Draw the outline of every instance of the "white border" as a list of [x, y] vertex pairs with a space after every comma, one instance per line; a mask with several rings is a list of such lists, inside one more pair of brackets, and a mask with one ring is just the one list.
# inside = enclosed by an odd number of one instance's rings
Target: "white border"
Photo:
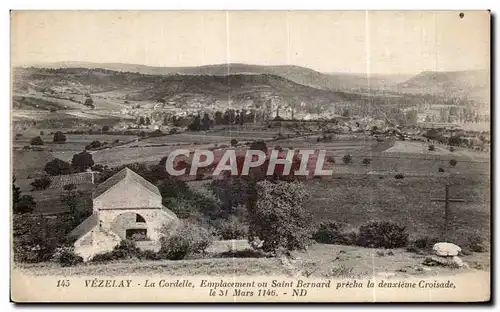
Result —
[[[178, 9], [185, 10], [203, 9], [214, 10], [230, 9], [235, 10], [251, 9], [256, 10], [286, 10], [290, 9], [299, 10], [327, 10], [331, 9], [340, 10], [456, 10], [490, 9], [494, 14], [500, 12], [498, 0], [457, 0], [449, 1], [421, 0], [412, 2], [406, 1], [396, 1], [368, 0], [331, 1], [309, 0], [305, 1], [291, 0], [272, 3], [268, 0], [234, 1], [200, 0], [196, 1], [192, 0], [172, 1], [122, 0], [114, 2], [105, 2], [101, 0], [71, 1], [57, 1], [51, 0], [39, 1], [33, 0], [25, 1], [5, 1], [1, 3], [0, 19], [2, 27], [1, 40], [3, 47], [9, 47], [9, 9], [37, 10], [42, 9], [49, 10], [53, 9], [62, 10], [66, 9], [77, 10], [121, 9], [130, 10], [174, 10]], [[4, 165], [0, 167], [0, 175], [5, 182], [10, 181], [10, 110], [10, 76], [9, 49], [3, 48], [1, 52], [2, 56], [2, 105], [0, 105], [0, 115], [2, 119], [0, 125], [2, 134], [0, 138], [3, 151], [0, 155]], [[1, 196], [3, 203], [1, 211], [4, 224], [2, 233], [3, 251], [0, 260], [3, 271], [1, 288], [2, 300], [1, 311], [13, 311], [15, 306], [8, 302], [10, 296], [9, 287], [10, 261], [7, 257], [10, 245], [9, 220], [10, 195], [11, 187], [10, 183], [5, 183], [1, 190]], [[256, 308], [260, 310], [273, 309], [286, 309], [290, 307], [278, 306], [249, 306], [248, 308]], [[180, 310], [189, 308], [186, 306], [159, 306], [158, 309]], [[221, 306], [195, 306], [188, 309], [217, 309]], [[104, 311], [104, 307], [86, 306], [82, 308], [90, 308], [94, 311]], [[497, 109], [493, 120], [500, 120], [500, 110]], [[494, 135], [495, 147], [497, 142], [498, 127], [495, 127]], [[384, 305], [377, 308], [385, 309], [398, 309], [401, 307], [392, 307]], [[36, 308], [51, 311], [53, 306], [36, 307]], [[451, 311], [454, 307], [439, 306], [440, 310], [447, 309]], [[293, 307], [301, 310], [308, 307], [301, 305]], [[131, 307], [119, 306], [120, 310], [129, 310]], [[498, 91], [498, 82], [490, 87]], [[33, 309], [35, 306], [24, 306], [23, 309]], [[439, 307], [424, 307], [429, 311]], [[68, 309], [68, 306], [60, 306], [59, 309]], [[233, 306], [222, 306], [224, 308], [236, 308]], [[405, 305], [404, 309], [415, 309]], [[495, 28], [499, 25], [497, 16]], [[494, 242], [499, 242], [496, 234]], [[497, 74], [496, 67], [493, 72]], [[317, 306], [310, 306], [314, 308], [320, 308]], [[326, 306], [325, 308], [336, 308]]]

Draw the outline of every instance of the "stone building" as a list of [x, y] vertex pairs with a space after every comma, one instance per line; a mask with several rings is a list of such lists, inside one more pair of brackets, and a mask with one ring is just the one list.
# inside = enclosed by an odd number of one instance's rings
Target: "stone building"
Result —
[[97, 186], [92, 195], [93, 214], [73, 230], [69, 235], [76, 240], [74, 244], [75, 252], [81, 256], [87, 261], [97, 254], [110, 251], [124, 239], [134, 240], [139, 248], [158, 251], [160, 247], [159, 240], [162, 235], [162, 227], [174, 229], [179, 220], [174, 213], [162, 205], [162, 198], [158, 188], [128, 168], [125, 168]]

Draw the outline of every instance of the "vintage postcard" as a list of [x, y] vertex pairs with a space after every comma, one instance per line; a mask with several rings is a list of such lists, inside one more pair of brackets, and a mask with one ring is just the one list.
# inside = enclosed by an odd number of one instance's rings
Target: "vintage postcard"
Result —
[[11, 235], [11, 301], [22, 302], [485, 302], [490, 300], [491, 249], [490, 130], [490, 11], [11, 11]]

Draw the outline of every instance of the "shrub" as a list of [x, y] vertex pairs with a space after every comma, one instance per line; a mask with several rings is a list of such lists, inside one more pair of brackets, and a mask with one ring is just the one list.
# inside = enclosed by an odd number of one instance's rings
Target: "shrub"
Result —
[[445, 172], [444, 168], [440, 167], [439, 169], [438, 167], [438, 172]]
[[345, 232], [345, 225], [343, 224], [332, 221], [327, 221], [320, 223], [319, 227], [312, 237], [316, 242], [326, 244], [352, 245], [356, 243], [356, 233], [352, 232]]
[[399, 173], [395, 175], [395, 179], [404, 179], [404, 175], [401, 173]]
[[53, 176], [60, 175], [64, 175], [72, 173], [72, 168], [70, 164], [64, 161], [57, 158], [54, 158], [54, 159], [47, 163], [46, 164], [44, 168], [45, 172], [50, 175]]
[[435, 151], [435, 146], [431, 144], [431, 145], [428, 146], [428, 151]]
[[108, 132], [110, 129], [111, 128], [107, 125], [104, 125], [102, 128], [102, 132]]
[[64, 219], [48, 219], [42, 216], [36, 215], [14, 215], [12, 224], [13, 236], [14, 260], [17, 262], [31, 262], [29, 263], [49, 261], [57, 247], [63, 244], [67, 233], [72, 229]]
[[159, 252], [161, 258], [172, 260], [180, 260], [185, 258], [189, 255], [200, 253], [205, 253], [205, 251], [212, 242], [213, 238], [207, 229], [190, 222], [184, 221], [176, 230], [173, 234], [160, 238], [161, 248]]
[[450, 152], [454, 152], [455, 148], [452, 146], [450, 146], [449, 149]]
[[231, 239], [243, 239], [247, 238], [248, 234], [248, 226], [236, 218], [234, 217], [228, 220], [224, 219], [219, 219], [213, 224], [215, 235], [222, 238], [226, 240]]
[[41, 137], [40, 136], [36, 136], [38, 137], [35, 137], [30, 140], [30, 144], [33, 145], [38, 145], [36, 146], [44, 145], [44, 143]]
[[83, 258], [75, 253], [73, 247], [59, 247], [61, 248], [56, 248], [56, 249], [51, 259], [54, 262], [59, 263], [62, 267], [74, 266], [78, 264], [83, 262]]
[[334, 164], [335, 164], [335, 160], [334, 156], [328, 156], [327, 159], [328, 162]]
[[58, 131], [54, 134], [53, 138], [53, 142], [56, 143], [65, 143], [67, 139], [65, 135], [65, 134], [60, 131]]
[[231, 146], [235, 147], [238, 143], [238, 141], [237, 140], [233, 138], [230, 142]]
[[46, 189], [50, 186], [51, 182], [51, 179], [47, 176], [43, 176], [43, 177], [36, 179], [30, 184], [32, 185], [34, 190], [42, 190]]
[[140, 258], [142, 252], [137, 247], [134, 241], [128, 240], [122, 240], [119, 245], [116, 246], [112, 251], [99, 254], [95, 255], [91, 260], [91, 262], [105, 262], [115, 260], [127, 259]]
[[365, 247], [378, 248], [396, 248], [405, 247], [408, 243], [408, 234], [405, 227], [389, 221], [373, 221], [359, 227], [359, 235], [357, 241], [357, 245]]
[[455, 159], [451, 159], [449, 162], [450, 166], [455, 167], [457, 165], [457, 161]]
[[344, 155], [342, 159], [343, 159], [344, 164], [346, 164], [346, 165], [352, 162], [352, 156], [349, 154], [345, 155]]
[[478, 235], [475, 234], [469, 237], [468, 236], [467, 246], [471, 251], [476, 252], [485, 252], [487, 251], [487, 247], [486, 247], [482, 237]]
[[35, 208], [36, 207], [36, 203], [31, 195], [22, 195], [17, 203], [14, 204], [13, 209], [15, 214], [19, 214], [28, 213], [32, 212]]
[[407, 249], [407, 251], [412, 252], [430, 252], [435, 244], [440, 241], [439, 240], [439, 239], [435, 237], [431, 237], [425, 236], [416, 239], [410, 243]]
[[96, 149], [102, 146], [102, 143], [100, 141], [96, 140], [95, 140], [90, 143], [91, 144], [86, 145], [85, 149], [88, 150]]
[[256, 250], [248, 248], [247, 249], [241, 250], [232, 250], [220, 253], [218, 257], [225, 258], [259, 258], [266, 257], [265, 253], [259, 250]]
[[363, 159], [362, 163], [366, 166], [370, 165], [371, 163], [371, 159], [367, 158]]

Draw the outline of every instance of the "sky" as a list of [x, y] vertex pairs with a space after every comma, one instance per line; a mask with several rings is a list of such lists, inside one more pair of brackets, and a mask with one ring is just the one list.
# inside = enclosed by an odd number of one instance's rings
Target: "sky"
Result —
[[386, 74], [414, 74], [424, 71], [448, 71], [474, 69], [486, 69], [490, 67], [490, 17], [488, 11], [465, 11], [462, 19], [459, 11], [186, 11], [12, 11], [11, 16], [11, 61], [13, 65], [24, 65], [66, 61], [140, 64], [154, 66], [192, 66], [229, 63], [241, 63], [265, 65], [299, 65], [323, 72], [373, 73]]

